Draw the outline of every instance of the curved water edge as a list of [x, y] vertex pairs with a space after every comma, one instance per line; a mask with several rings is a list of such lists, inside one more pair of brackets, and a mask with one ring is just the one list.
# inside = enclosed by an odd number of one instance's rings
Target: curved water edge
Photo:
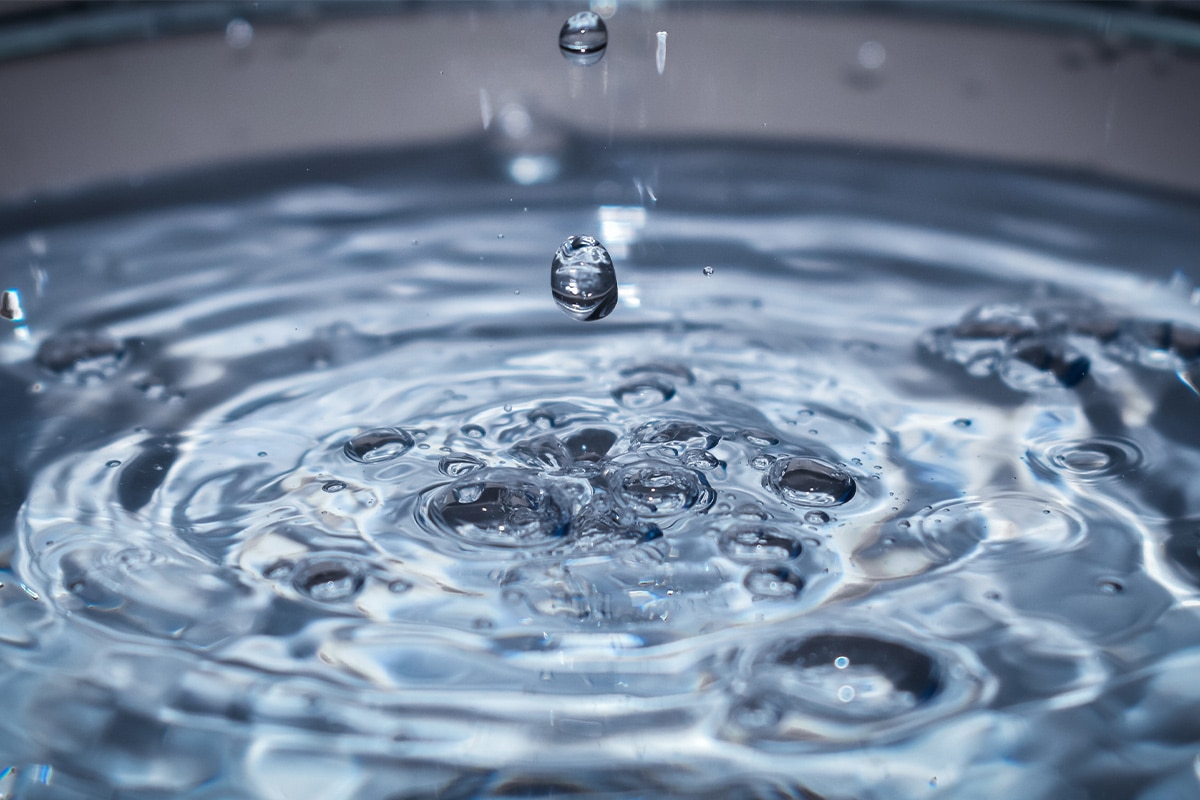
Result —
[[[1190, 723], [1173, 710], [1193, 702], [1190, 651], [1200, 639], [1195, 412], [1200, 313], [1181, 269], [1200, 243], [1200, 209], [1189, 201], [977, 165], [819, 151], [613, 142], [592, 161], [564, 151], [557, 181], [519, 186], [506, 177], [504, 152], [485, 142], [393, 158], [373, 177], [278, 188], [219, 205], [189, 203], [50, 226], [0, 241], [0, 262], [25, 314], [0, 340], [8, 452], [11, 566], [0, 574], [0, 692], [18, 700], [0, 725], [8, 785], [47, 796], [287, 797], [301, 786], [326, 795], [496, 797], [555, 791], [581, 796], [678, 796], [971, 797], [980, 785], [1036, 798], [1112, 779], [1102, 750], [1131, 754], [1120, 780], [1148, 800], [1196, 782]], [[562, 314], [545, 285], [545, 266], [566, 236], [602, 241], [618, 282], [588, 325]]]

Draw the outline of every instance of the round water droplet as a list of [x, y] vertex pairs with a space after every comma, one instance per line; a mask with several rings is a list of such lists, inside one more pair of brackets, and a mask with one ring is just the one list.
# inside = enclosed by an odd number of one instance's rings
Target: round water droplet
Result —
[[567, 19], [560, 31], [559, 38], [560, 53], [573, 63], [583, 66], [595, 64], [603, 57], [607, 44], [607, 28], [602, 18], [597, 14], [590, 11], [585, 11], [573, 15]]
[[645, 408], [663, 404], [675, 396], [675, 387], [667, 381], [658, 378], [642, 377], [622, 384], [612, 391], [612, 396], [619, 404], [627, 408]]
[[345, 443], [344, 452], [347, 457], [361, 463], [378, 463], [399, 457], [413, 447], [414, 441], [411, 435], [404, 431], [396, 428], [376, 428], [357, 434]]
[[311, 599], [323, 602], [339, 602], [351, 599], [361, 591], [365, 581], [363, 573], [357, 562], [347, 558], [333, 556], [306, 560], [299, 564], [292, 578], [292, 582], [297, 591]]
[[713, 498], [707, 484], [698, 473], [682, 467], [656, 461], [644, 461], [621, 468], [614, 476], [613, 484], [619, 503], [641, 515], [651, 517], [666, 517], [685, 511], [695, 506], [707, 507]]
[[785, 501], [798, 505], [809, 506], [832, 506], [844, 504], [854, 497], [857, 487], [851, 476], [836, 466], [820, 459], [808, 457], [793, 457], [777, 459], [764, 478], [764, 485], [776, 492]]
[[234, 18], [228, 23], [225, 30], [225, 39], [228, 46], [233, 49], [243, 49], [247, 47], [252, 43], [254, 34], [253, 26], [246, 19]]
[[712, 276], [714, 273], [714, 268], [711, 266], [705, 266], [702, 271], [705, 276]]
[[563, 537], [570, 528], [570, 504], [553, 486], [539, 481], [534, 473], [521, 470], [497, 468], [474, 472], [434, 493], [427, 504], [427, 518], [440, 530], [450, 532], [474, 544], [504, 548], [539, 546]]
[[616, 306], [618, 298], [617, 279], [611, 258], [607, 250], [595, 239], [589, 236], [571, 236], [558, 248], [552, 261], [551, 272], [551, 290], [557, 305], [569, 316], [580, 321], [595, 321], [607, 317]]
[[785, 567], [763, 567], [750, 570], [746, 575], [743, 584], [748, 591], [758, 600], [771, 599], [789, 599], [798, 595], [803, 588], [804, 579]]
[[797, 558], [802, 553], [802, 546], [800, 541], [775, 529], [763, 525], [748, 524], [736, 526], [725, 531], [719, 537], [719, 546], [723, 553], [734, 561], [745, 563], [778, 562]]

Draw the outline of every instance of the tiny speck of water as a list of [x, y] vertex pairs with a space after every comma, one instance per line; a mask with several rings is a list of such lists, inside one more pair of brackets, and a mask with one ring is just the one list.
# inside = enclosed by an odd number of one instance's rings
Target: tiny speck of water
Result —
[[573, 63], [582, 66], [590, 66], [600, 61], [606, 49], [608, 39], [607, 26], [599, 15], [590, 11], [585, 11], [573, 15], [566, 20], [560, 31], [558, 39], [560, 51], [564, 57]]
[[551, 290], [556, 303], [568, 316], [580, 321], [595, 321], [607, 317], [616, 306], [618, 298], [618, 284], [611, 256], [601, 243], [591, 236], [576, 235], [568, 238], [556, 251], [551, 266]]

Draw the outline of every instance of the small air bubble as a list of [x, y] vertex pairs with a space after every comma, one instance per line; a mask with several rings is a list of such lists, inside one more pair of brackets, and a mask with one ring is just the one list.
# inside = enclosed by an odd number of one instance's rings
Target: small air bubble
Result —
[[347, 488], [347, 484], [340, 481], [328, 481], [322, 485], [322, 491], [329, 493], [334, 493], [339, 492]]
[[470, 438], [477, 439], [483, 438], [487, 431], [480, 425], [470, 423], [460, 427], [460, 432], [464, 435]]
[[111, 469], [120, 466], [122, 462], [119, 460], [114, 459], [106, 462], [105, 466]]

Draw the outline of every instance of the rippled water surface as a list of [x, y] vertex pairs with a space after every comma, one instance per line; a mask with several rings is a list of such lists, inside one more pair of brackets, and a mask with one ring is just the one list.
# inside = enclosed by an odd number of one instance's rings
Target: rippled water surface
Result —
[[[1187, 276], [1200, 252], [1200, 205], [1062, 177], [878, 155], [686, 143], [566, 143], [549, 183], [514, 184], [504, 150], [482, 140], [414, 153], [275, 166], [230, 197], [178, 180], [2, 211], [0, 271], [20, 296], [24, 320], [0, 320], [3, 569], [0, 581], [0, 794], [25, 798], [561, 797], [964, 798], [1176, 798], [1199, 792], [1200, 548], [1200, 314]], [[561, 313], [549, 289], [551, 258], [567, 236], [594, 236], [611, 254], [621, 298], [608, 318], [584, 324]]]

